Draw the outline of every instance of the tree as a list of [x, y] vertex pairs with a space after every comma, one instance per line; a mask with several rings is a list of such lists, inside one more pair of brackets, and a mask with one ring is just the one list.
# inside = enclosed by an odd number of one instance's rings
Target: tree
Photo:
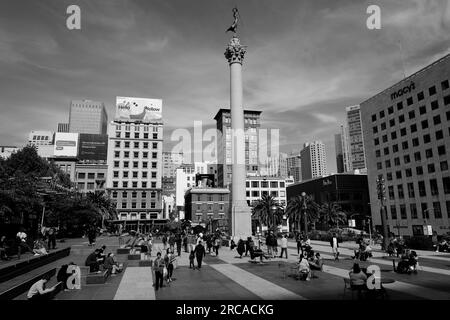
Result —
[[275, 230], [277, 225], [279, 225], [283, 219], [284, 211], [282, 207], [279, 202], [275, 200], [273, 196], [269, 195], [263, 195], [261, 199], [255, 201], [252, 206], [252, 216], [259, 221], [259, 225], [262, 226], [263, 224], [268, 226], [269, 229]]
[[301, 196], [303, 195], [299, 195], [289, 200], [286, 209], [286, 214], [289, 220], [295, 225], [297, 225], [297, 230], [300, 231], [301, 229], [301, 223], [303, 222], [305, 226], [305, 233], [307, 233], [307, 224], [313, 222], [317, 221], [318, 217], [318, 206], [309, 195]]
[[339, 223], [344, 224], [345, 224], [347, 220], [347, 216], [345, 212], [343, 212], [340, 206], [340, 205], [335, 202], [326, 202], [319, 207], [320, 220], [324, 223], [330, 227], [339, 227]]
[[105, 220], [109, 220], [116, 219], [117, 217], [116, 203], [109, 197], [105, 191], [101, 190], [102, 191], [96, 190], [95, 192], [91, 192], [87, 194], [87, 198], [94, 206], [101, 217], [101, 225], [103, 229], [105, 225]]

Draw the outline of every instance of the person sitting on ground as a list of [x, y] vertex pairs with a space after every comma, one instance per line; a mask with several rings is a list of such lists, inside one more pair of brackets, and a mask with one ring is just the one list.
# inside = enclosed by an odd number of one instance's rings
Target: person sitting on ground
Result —
[[53, 296], [52, 293], [55, 289], [54, 287], [47, 289], [45, 288], [45, 284], [49, 281], [51, 277], [49, 274], [45, 274], [42, 278], [32, 285], [27, 294], [27, 299], [30, 300], [51, 300]]
[[360, 300], [361, 296], [361, 291], [367, 289], [366, 280], [367, 282], [367, 276], [361, 269], [358, 263], [354, 263], [353, 267], [350, 271], [349, 273], [350, 283], [351, 287], [357, 289], [358, 291], [358, 297]]
[[119, 264], [115, 258], [113, 253], [108, 253], [107, 257], [105, 258], [104, 267], [105, 270], [109, 270], [110, 274], [114, 275], [115, 274], [122, 272], [123, 266], [122, 264]]
[[298, 268], [299, 276], [300, 280], [304, 280], [309, 281], [311, 278], [311, 271], [310, 266], [308, 261], [304, 255], [300, 255], [299, 261], [298, 264]]
[[322, 271], [323, 266], [323, 262], [322, 260], [319, 252], [316, 252], [312, 261], [309, 261], [309, 265], [311, 269], [318, 270]]
[[62, 265], [57, 274], [57, 281], [63, 283], [63, 289], [66, 290], [67, 288], [67, 279], [69, 278], [70, 274], [67, 273], [68, 267], [68, 266], [69, 265], [65, 264], [63, 265]]
[[409, 268], [411, 272], [417, 273], [418, 256], [417, 255], [416, 251], [412, 250], [409, 255]]
[[8, 247], [6, 241], [6, 236], [1, 236], [0, 241], [0, 259], [3, 260], [9, 260], [9, 258], [6, 252], [7, 252]]
[[106, 248], [106, 246], [104, 245], [99, 249], [97, 250], [99, 250], [97, 258], [98, 258], [99, 263], [103, 264], [106, 258], [106, 252], [105, 254]]
[[48, 253], [45, 247], [44, 243], [41, 239], [37, 239], [34, 243], [33, 250], [35, 256], [45, 255], [49, 254]]
[[88, 256], [85, 262], [85, 266], [87, 266], [91, 269], [89, 270], [91, 273], [96, 272], [100, 273], [99, 267], [100, 267], [98, 255], [99, 255], [100, 249], [95, 249], [95, 251], [88, 255]]

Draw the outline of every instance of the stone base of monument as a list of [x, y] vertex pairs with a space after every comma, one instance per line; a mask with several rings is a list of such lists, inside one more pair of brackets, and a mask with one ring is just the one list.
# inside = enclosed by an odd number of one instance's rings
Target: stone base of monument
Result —
[[247, 206], [234, 206], [232, 214], [232, 232], [235, 243], [240, 239], [244, 240], [252, 236], [251, 227], [251, 208]]
[[120, 254], [130, 254], [130, 248], [118, 248], [117, 251], [118, 256]]

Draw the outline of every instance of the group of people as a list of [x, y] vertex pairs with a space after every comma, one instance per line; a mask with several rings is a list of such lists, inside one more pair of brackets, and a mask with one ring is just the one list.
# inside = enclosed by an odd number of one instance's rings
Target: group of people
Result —
[[389, 242], [386, 252], [387, 250], [388, 255], [391, 256], [395, 256], [399, 257], [403, 254], [406, 249], [406, 246], [404, 240], [402, 236], [401, 236], [397, 238], [396, 237], [392, 237], [389, 241]]
[[396, 272], [399, 273], [409, 274], [414, 273], [412, 272], [417, 273], [418, 257], [417, 253], [413, 250], [405, 249], [403, 254], [401, 255], [401, 259], [398, 263], [396, 268]]
[[356, 259], [362, 261], [366, 261], [371, 258], [372, 258], [372, 249], [370, 245], [361, 235], [356, 241], [359, 246], [359, 250], [354, 250], [354, 256], [351, 258]]
[[112, 252], [105, 254], [106, 248], [105, 244], [100, 248], [96, 249], [86, 258], [85, 265], [89, 267], [89, 273], [101, 273], [101, 270], [109, 270], [110, 274], [114, 275], [123, 271], [123, 264], [119, 264], [113, 253]]

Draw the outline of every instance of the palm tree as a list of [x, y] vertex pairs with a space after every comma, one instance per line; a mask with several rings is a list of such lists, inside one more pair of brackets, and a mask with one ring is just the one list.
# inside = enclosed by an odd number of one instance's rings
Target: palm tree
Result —
[[318, 206], [309, 195], [299, 195], [289, 200], [286, 209], [286, 214], [289, 220], [297, 226], [297, 230], [300, 231], [301, 229], [301, 223], [303, 220], [305, 227], [305, 233], [308, 233], [307, 226], [308, 222], [315, 222], [318, 218]]
[[87, 194], [87, 199], [97, 208], [98, 212], [101, 216], [102, 220], [102, 228], [104, 228], [104, 221], [107, 220], [115, 219], [117, 214], [116, 209], [116, 205], [114, 201], [107, 195], [105, 191], [101, 190], [102, 191], [96, 190], [95, 192], [91, 192]]
[[347, 219], [347, 217], [346, 213], [342, 211], [340, 205], [335, 202], [326, 202], [320, 206], [319, 211], [320, 215], [320, 219], [326, 224], [331, 227], [337, 226], [335, 227], [339, 228], [339, 223], [345, 224]]
[[269, 229], [275, 229], [277, 225], [281, 223], [284, 214], [283, 209], [280, 203], [276, 200], [275, 200], [273, 196], [264, 194], [261, 199], [254, 201], [252, 205], [252, 216], [258, 220], [260, 226], [267, 225]]

